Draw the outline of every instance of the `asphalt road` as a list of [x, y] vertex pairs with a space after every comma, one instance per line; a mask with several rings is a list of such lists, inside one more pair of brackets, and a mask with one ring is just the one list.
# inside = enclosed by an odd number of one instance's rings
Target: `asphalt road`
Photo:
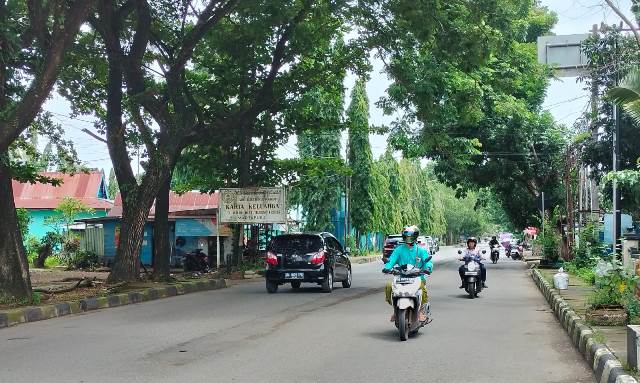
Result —
[[488, 289], [476, 300], [469, 300], [459, 288], [455, 249], [445, 247], [435, 258], [435, 271], [428, 283], [434, 321], [408, 342], [400, 342], [395, 327], [389, 322], [390, 308], [384, 301], [382, 288], [387, 277], [380, 273], [381, 263], [354, 266], [354, 283], [351, 289], [336, 288], [332, 294], [324, 294], [311, 285], [298, 291], [282, 286], [278, 294], [268, 296], [263, 283], [253, 282], [218, 291], [204, 292], [18, 326], [0, 330], [0, 382], [330, 382], [386, 382], [409, 381], [444, 382], [595, 382], [590, 368], [575, 350], [528, 275], [524, 264], [502, 258], [497, 265], [488, 265]]

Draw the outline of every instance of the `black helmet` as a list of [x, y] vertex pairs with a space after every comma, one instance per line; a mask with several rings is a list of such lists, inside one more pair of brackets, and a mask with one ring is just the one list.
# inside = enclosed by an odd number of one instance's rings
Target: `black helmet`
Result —
[[494, 235], [493, 234], [492, 239], [496, 239], [498, 238]]
[[403, 229], [402, 234], [402, 238], [404, 242], [408, 244], [412, 244], [416, 242], [419, 235], [419, 228], [415, 225], [411, 225], [409, 226], [405, 226]]
[[476, 245], [477, 247], [478, 242], [476, 238], [474, 237], [469, 237], [467, 240], [467, 244], [468, 246], [470, 242], [474, 242]]

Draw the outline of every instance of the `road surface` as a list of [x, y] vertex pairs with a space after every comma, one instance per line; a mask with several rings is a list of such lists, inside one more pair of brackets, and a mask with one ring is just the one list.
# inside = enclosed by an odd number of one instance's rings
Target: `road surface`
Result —
[[459, 286], [455, 248], [444, 248], [435, 257], [435, 271], [428, 283], [434, 321], [408, 342], [400, 342], [395, 327], [388, 321], [392, 310], [384, 301], [382, 289], [388, 276], [381, 275], [382, 262], [354, 266], [353, 288], [343, 290], [337, 282], [333, 294], [325, 294], [312, 285], [295, 291], [283, 285], [275, 295], [266, 294], [264, 283], [251, 282], [223, 290], [204, 292], [22, 325], [0, 330], [0, 382], [155, 382], [389, 382], [408, 381], [443, 382], [595, 382], [591, 370], [572, 345], [528, 275], [524, 264], [502, 258], [497, 265], [488, 265], [488, 289], [476, 300], [469, 300]]

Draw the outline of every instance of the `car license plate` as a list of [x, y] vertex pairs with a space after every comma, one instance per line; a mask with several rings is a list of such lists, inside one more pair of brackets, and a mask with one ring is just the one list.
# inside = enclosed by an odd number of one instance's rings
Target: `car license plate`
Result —
[[291, 273], [285, 273], [285, 279], [304, 279], [304, 273], [298, 273], [295, 272]]
[[468, 271], [464, 273], [466, 274], [464, 275], [473, 276], [477, 275], [477, 272], [471, 272]]

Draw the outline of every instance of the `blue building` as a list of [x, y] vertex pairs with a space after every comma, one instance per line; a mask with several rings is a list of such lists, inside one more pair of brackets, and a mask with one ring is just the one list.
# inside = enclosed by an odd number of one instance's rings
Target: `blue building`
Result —
[[[216, 223], [218, 208], [218, 194], [204, 194], [197, 192], [191, 192], [181, 195], [170, 193], [169, 215], [171, 254], [169, 254], [172, 265], [177, 265], [183, 253], [200, 249], [212, 259], [214, 265], [217, 258], [217, 242], [219, 236], [221, 251], [221, 263], [225, 263], [232, 250], [231, 241], [231, 229], [226, 225], [220, 224], [220, 234]], [[122, 211], [122, 201], [119, 194], [116, 199], [112, 210], [105, 217], [79, 219], [87, 225], [82, 236], [83, 246], [99, 255], [107, 265], [113, 263], [120, 238]], [[153, 265], [153, 231], [155, 206], [153, 206], [144, 229], [144, 234], [140, 258], [143, 265]]]
[[40, 183], [21, 183], [14, 180], [12, 184], [15, 204], [16, 208], [23, 208], [28, 211], [30, 220], [28, 228], [28, 235], [40, 239], [48, 232], [56, 230], [49, 221], [58, 214], [54, 211], [66, 197], [71, 197], [80, 201], [88, 207], [93, 209], [93, 213], [79, 213], [75, 219], [105, 217], [115, 204], [107, 199], [106, 184], [103, 171], [93, 171], [88, 173], [67, 174], [55, 172], [40, 173], [41, 176], [58, 179], [62, 182], [57, 186]]

